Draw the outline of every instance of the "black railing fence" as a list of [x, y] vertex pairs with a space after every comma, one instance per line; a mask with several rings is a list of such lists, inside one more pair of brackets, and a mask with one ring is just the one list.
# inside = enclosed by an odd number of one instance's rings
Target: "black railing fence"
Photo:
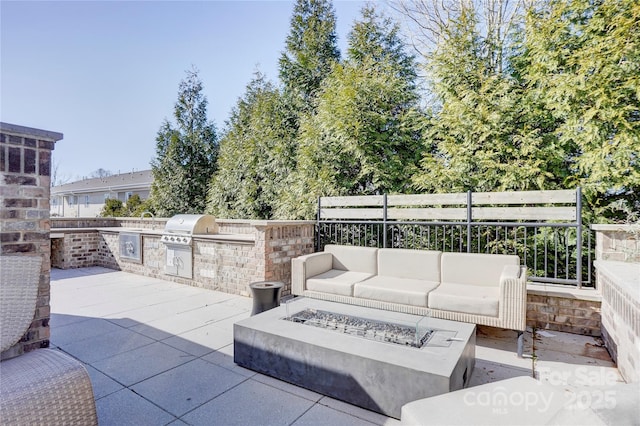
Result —
[[336, 244], [391, 248], [406, 248], [455, 252], [516, 254], [528, 268], [529, 280], [533, 282], [561, 284], [577, 286], [592, 286], [592, 243], [590, 230], [581, 224], [581, 194], [579, 189], [575, 191], [528, 191], [524, 192], [392, 195], [352, 197], [321, 197], [318, 202], [317, 250], [321, 251], [326, 244]]

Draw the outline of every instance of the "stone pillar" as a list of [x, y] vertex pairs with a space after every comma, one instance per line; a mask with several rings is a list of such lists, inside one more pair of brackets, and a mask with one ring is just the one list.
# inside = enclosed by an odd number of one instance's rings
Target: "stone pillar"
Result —
[[265, 221], [264, 226], [256, 226], [256, 244], [260, 250], [261, 262], [264, 266], [264, 280], [273, 281], [282, 281], [284, 285], [281, 296], [291, 295], [291, 259], [303, 255], [313, 253], [315, 249], [315, 221], [275, 221]]
[[49, 346], [50, 290], [50, 226], [49, 215], [50, 205], [51, 151], [55, 148], [55, 143], [64, 137], [61, 133], [31, 128], [0, 122], [0, 255], [41, 255], [43, 260], [40, 275], [38, 295], [33, 322], [22, 340], [11, 348], [1, 354], [3, 360], [37, 348]]
[[640, 263], [640, 224], [595, 224], [590, 227], [595, 232], [596, 240], [596, 247], [595, 252], [596, 256], [596, 260], [609, 261], [634, 262]]
[[590, 227], [596, 234], [596, 259], [594, 263], [596, 271], [596, 286], [602, 297], [602, 335], [605, 345], [622, 376], [627, 382], [640, 383], [640, 235], [640, 225], [602, 224], [595, 224]]

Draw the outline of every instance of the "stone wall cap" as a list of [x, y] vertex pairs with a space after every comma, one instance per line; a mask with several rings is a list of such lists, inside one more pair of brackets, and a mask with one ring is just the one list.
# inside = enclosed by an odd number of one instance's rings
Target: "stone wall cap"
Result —
[[314, 224], [317, 222], [314, 220], [259, 220], [237, 219], [232, 219], [216, 218], [216, 222], [220, 223], [241, 224], [248, 224], [253, 226], [288, 225], [297, 225], [310, 224]]
[[58, 132], [51, 131], [40, 129], [17, 125], [9, 123], [0, 122], [0, 131], [2, 132], [26, 136], [36, 137], [42, 139], [51, 140], [56, 142], [63, 139], [63, 134]]
[[595, 260], [594, 263], [595, 269], [616, 278], [615, 279], [619, 282], [625, 284], [640, 301], [640, 263], [616, 261]]
[[[50, 231], [52, 233], [62, 234], [69, 233], [84, 233], [97, 232], [97, 228], [51, 228]], [[54, 238], [61, 238], [58, 236]]]
[[559, 297], [563, 298], [599, 302], [601, 301], [601, 294], [594, 288], [579, 288], [562, 285], [553, 284], [527, 283], [527, 293], [534, 295]]
[[625, 232], [640, 231], [640, 224], [593, 224], [589, 227], [595, 231], [621, 231]]
[[199, 240], [214, 241], [219, 242], [240, 243], [255, 244], [255, 237], [251, 234], [212, 234], [206, 235], [193, 235], [193, 239], [197, 241]]

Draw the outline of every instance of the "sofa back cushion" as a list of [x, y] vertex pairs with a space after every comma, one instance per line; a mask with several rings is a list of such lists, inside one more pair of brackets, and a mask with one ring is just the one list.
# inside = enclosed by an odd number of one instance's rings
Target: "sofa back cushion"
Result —
[[333, 260], [332, 269], [347, 271], [351, 271], [368, 273], [374, 275], [377, 273], [377, 248], [351, 246], [333, 245], [326, 245], [324, 251], [333, 254]]
[[465, 253], [443, 253], [441, 257], [441, 265], [442, 283], [467, 284], [471, 285], [492, 286], [499, 286], [501, 275], [505, 266], [510, 265], [519, 266], [520, 260], [518, 256], [514, 255], [483, 254]]
[[443, 252], [437, 251], [402, 249], [378, 249], [378, 275], [410, 279], [424, 280], [434, 282], [440, 282], [440, 269], [441, 261], [440, 257]]

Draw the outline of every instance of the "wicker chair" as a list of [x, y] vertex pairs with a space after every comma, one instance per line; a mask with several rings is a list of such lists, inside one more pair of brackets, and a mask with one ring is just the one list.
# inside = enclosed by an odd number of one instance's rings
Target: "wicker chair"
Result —
[[[0, 362], [0, 423], [10, 425], [98, 425], [92, 386], [87, 372], [82, 363], [58, 350], [46, 349], [38, 349]], [[13, 255], [0, 256], [0, 353], [9, 349], [23, 337], [34, 317], [42, 260], [41, 256]]]

